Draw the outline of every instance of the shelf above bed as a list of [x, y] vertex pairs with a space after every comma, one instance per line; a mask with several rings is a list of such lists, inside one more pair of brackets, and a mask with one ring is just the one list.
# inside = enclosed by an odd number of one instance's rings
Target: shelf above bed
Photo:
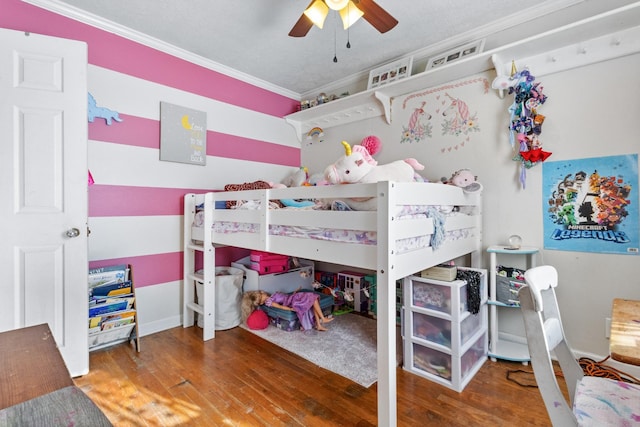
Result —
[[512, 60], [516, 61], [518, 67], [529, 66], [536, 77], [635, 53], [640, 51], [640, 1], [550, 31], [436, 68], [428, 70], [378, 88], [372, 89], [285, 116], [285, 120], [294, 127], [299, 141], [311, 129], [315, 127], [326, 129], [371, 118], [383, 117], [387, 124], [391, 124], [391, 111], [394, 98], [423, 89], [440, 85], [496, 68], [497, 74], [505, 75], [509, 72]]

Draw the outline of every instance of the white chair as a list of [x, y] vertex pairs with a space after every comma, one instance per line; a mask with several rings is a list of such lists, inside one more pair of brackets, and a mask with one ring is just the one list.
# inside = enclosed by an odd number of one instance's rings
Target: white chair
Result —
[[[640, 386], [605, 378], [586, 376], [573, 354], [565, 338], [555, 293], [555, 288], [558, 283], [558, 276], [555, 267], [545, 265], [529, 269], [525, 273], [526, 286], [522, 287], [519, 292], [520, 305], [522, 310], [531, 362], [537, 384], [545, 404], [549, 416], [554, 426], [621, 426], [640, 425]], [[568, 403], [559, 387], [551, 358], [551, 351], [554, 351], [565, 379], [570, 399]]]

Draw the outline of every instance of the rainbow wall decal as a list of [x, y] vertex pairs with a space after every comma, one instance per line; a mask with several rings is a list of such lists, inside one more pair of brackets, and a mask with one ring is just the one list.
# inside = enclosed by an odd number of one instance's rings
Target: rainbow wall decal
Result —
[[322, 128], [318, 127], [315, 127], [310, 130], [309, 130], [307, 134], [307, 138], [310, 139], [314, 137], [322, 137], [324, 134], [324, 132]]

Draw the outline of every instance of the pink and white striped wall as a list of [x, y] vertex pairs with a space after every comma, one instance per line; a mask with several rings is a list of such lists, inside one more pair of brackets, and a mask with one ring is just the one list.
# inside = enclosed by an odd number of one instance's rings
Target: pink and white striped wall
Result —
[[[216, 71], [214, 63], [208, 68], [57, 13], [17, 0], [0, 0], [0, 27], [10, 29], [85, 41], [89, 51], [88, 88], [99, 105], [119, 112], [123, 121], [109, 126], [100, 118], [89, 124], [89, 166], [96, 183], [89, 188], [89, 252], [90, 268], [124, 261], [133, 265], [138, 293], [142, 335], [179, 324], [181, 306], [179, 297], [182, 278], [182, 225], [183, 217], [182, 196], [186, 193], [221, 189], [225, 184], [258, 180], [279, 181], [300, 165], [300, 147], [293, 130], [281, 117], [294, 111], [298, 103], [295, 99]], [[160, 104], [161, 100], [205, 112], [207, 116], [207, 165], [199, 166], [160, 161]], [[216, 265], [225, 265], [245, 255], [246, 251], [230, 248], [217, 251]]]

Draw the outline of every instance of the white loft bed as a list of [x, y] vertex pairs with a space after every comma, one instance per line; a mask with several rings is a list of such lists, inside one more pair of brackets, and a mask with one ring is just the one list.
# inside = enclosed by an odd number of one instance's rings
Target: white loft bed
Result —
[[[210, 193], [185, 195], [184, 224], [184, 293], [183, 326], [188, 327], [194, 324], [194, 312], [204, 314], [203, 340], [214, 338], [215, 305], [213, 287], [215, 276], [215, 246], [229, 246], [264, 251], [371, 270], [377, 272], [377, 348], [378, 382], [378, 425], [396, 426], [396, 308], [395, 304], [396, 280], [441, 263], [467, 255], [471, 255], [471, 267], [481, 267], [481, 196], [479, 192], [468, 194], [458, 187], [436, 183], [408, 183], [380, 182], [376, 184], [358, 184]], [[402, 253], [395, 249], [397, 240], [433, 233], [436, 227], [432, 218], [426, 217], [399, 220], [396, 216], [398, 207], [415, 205], [442, 206], [455, 206], [468, 213], [445, 218], [444, 228], [448, 234], [465, 229], [464, 238], [446, 239], [436, 250], [432, 246], [422, 247]], [[343, 199], [347, 197], [377, 197], [377, 211], [341, 211], [286, 209], [267, 209], [269, 200], [288, 199]], [[375, 232], [376, 244], [347, 243], [270, 234], [270, 227], [278, 225], [364, 231]], [[226, 222], [259, 224], [258, 231], [231, 233], [218, 231], [213, 227], [214, 222]], [[232, 209], [215, 209], [215, 202], [247, 200], [259, 201], [259, 208], [254, 210]], [[204, 283], [204, 305], [194, 304], [194, 282]], [[204, 274], [194, 274], [195, 252], [203, 252]], [[198, 205], [203, 205], [202, 227], [194, 226]]]

